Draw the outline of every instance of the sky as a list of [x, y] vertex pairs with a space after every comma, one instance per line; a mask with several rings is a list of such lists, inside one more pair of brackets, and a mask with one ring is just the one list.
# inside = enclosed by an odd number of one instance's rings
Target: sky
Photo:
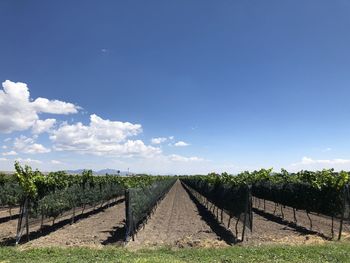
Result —
[[44, 171], [85, 168], [97, 170], [107, 168], [157, 174], [190, 174], [226, 171], [230, 173], [271, 167], [278, 171], [282, 167], [291, 171], [330, 168], [350, 170], [350, 106], [350, 2], [346, 0], [250, 0], [235, 0], [209, 1], [205, 0], [163, 1], [33, 1], [1, 0], [0, 5], [0, 113], [0, 170], [13, 170], [15, 159]]

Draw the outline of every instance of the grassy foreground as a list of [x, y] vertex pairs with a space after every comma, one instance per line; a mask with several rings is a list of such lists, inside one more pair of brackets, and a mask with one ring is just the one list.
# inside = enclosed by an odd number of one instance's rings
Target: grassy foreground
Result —
[[176, 250], [165, 248], [154, 250], [142, 250], [134, 252], [126, 249], [107, 247], [103, 249], [75, 248], [47, 248], [22, 250], [19, 248], [12, 248], [6, 247], [0, 248], [0, 263], [15, 262], [61, 262], [136, 262], [218, 262], [223, 262], [227, 263], [234, 262], [296, 262], [300, 263], [313, 262], [350, 262], [350, 243], [332, 243], [325, 245], [283, 246], [242, 247], [234, 247], [219, 249], [182, 249]]

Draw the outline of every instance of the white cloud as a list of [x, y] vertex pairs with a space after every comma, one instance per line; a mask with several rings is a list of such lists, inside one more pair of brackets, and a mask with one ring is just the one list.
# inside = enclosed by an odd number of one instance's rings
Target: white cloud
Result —
[[17, 152], [16, 152], [12, 150], [12, 151], [2, 153], [3, 156], [12, 156], [17, 155]]
[[3, 140], [4, 142], [8, 142], [13, 139], [11, 138], [7, 137], [9, 138], [7, 138]]
[[15, 139], [14, 144], [14, 148], [16, 151], [29, 154], [46, 153], [50, 152], [51, 150], [47, 148], [40, 144], [36, 143], [35, 142], [33, 138], [29, 138], [25, 136], [21, 135], [20, 137], [16, 138]]
[[39, 120], [38, 114], [42, 113], [61, 114], [66, 114], [77, 113], [79, 107], [73, 104], [57, 100], [49, 100], [45, 98], [38, 98], [32, 102], [27, 84], [19, 82], [16, 83], [9, 80], [2, 82], [3, 90], [0, 90], [0, 132], [7, 133], [29, 129]]
[[55, 125], [56, 121], [55, 119], [47, 119], [45, 120], [37, 120], [34, 124], [32, 128], [32, 129], [33, 134], [40, 134], [45, 132], [49, 132], [51, 128]]
[[60, 164], [62, 164], [62, 162], [57, 160], [51, 160], [51, 163], [55, 165]]
[[21, 163], [32, 164], [42, 164], [42, 161], [34, 159], [28, 158], [24, 159], [20, 158], [17, 158], [16, 160]]
[[162, 152], [159, 148], [145, 145], [141, 140], [127, 140], [128, 137], [135, 136], [142, 132], [142, 126], [139, 124], [133, 124], [128, 122], [124, 122], [105, 120], [94, 114], [90, 116], [90, 124], [87, 126], [79, 122], [71, 125], [65, 123], [56, 130], [53, 131], [50, 138], [54, 143], [54, 149], [61, 151], [74, 151], [82, 153], [87, 153], [99, 155], [108, 155], [129, 156], [140, 155], [149, 157]]
[[179, 141], [175, 143], [174, 146], [179, 147], [184, 147], [189, 145], [189, 144], [183, 141]]
[[80, 107], [75, 106], [74, 104], [61, 101], [57, 100], [49, 100], [45, 98], [40, 98], [40, 97], [33, 101], [32, 104], [33, 108], [39, 113], [63, 114], [65, 115], [75, 113], [77, 113]]
[[169, 136], [169, 138], [168, 136], [169, 140], [173, 140], [174, 138], [174, 136]]
[[301, 161], [301, 162], [294, 164], [296, 165], [300, 164], [304, 165], [315, 164], [345, 164], [350, 163], [350, 160], [348, 159], [318, 159], [320, 160], [310, 158], [308, 157], [303, 157]]
[[0, 161], [8, 161], [8, 159], [6, 158], [0, 158]]
[[151, 141], [152, 144], [161, 144], [167, 141], [167, 138], [163, 137], [160, 137], [156, 138], [152, 138]]
[[205, 161], [204, 159], [197, 157], [193, 156], [195, 157], [186, 157], [179, 155], [173, 154], [169, 156], [169, 158], [171, 161], [182, 162], [200, 162]]
[[290, 169], [297, 171], [301, 169], [313, 170], [317, 170], [333, 168], [337, 170], [346, 170], [350, 169], [350, 159], [343, 159], [339, 158], [331, 159], [315, 159], [308, 157], [304, 156], [301, 160], [300, 162], [293, 163], [290, 165]]
[[4, 145], [0, 148], [5, 149], [9, 148], [7, 147], [9, 146]]

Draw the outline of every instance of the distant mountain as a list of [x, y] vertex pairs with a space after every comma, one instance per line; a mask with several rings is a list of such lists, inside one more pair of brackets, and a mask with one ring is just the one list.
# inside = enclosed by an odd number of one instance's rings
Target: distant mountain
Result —
[[[118, 170], [112, 169], [101, 169], [103, 170], [95, 171], [94, 170], [94, 174], [103, 175], [107, 174], [106, 173], [115, 175], [118, 174]], [[122, 175], [126, 175], [129, 173], [125, 171], [119, 171], [119, 174]]]
[[[118, 174], [118, 170], [114, 169], [104, 169], [97, 171], [93, 171], [93, 174], [96, 175], [105, 175], [107, 173], [112, 175], [116, 175]], [[69, 174], [80, 174], [86, 169], [79, 169], [75, 170], [67, 170], [65, 171]], [[119, 175], [120, 175], [124, 176], [128, 174], [128, 172], [124, 171], [120, 171]], [[131, 173], [129, 172], [129, 174], [133, 174]]]
[[67, 172], [69, 174], [81, 174], [84, 169], [78, 169], [76, 170], [68, 170], [64, 171]]

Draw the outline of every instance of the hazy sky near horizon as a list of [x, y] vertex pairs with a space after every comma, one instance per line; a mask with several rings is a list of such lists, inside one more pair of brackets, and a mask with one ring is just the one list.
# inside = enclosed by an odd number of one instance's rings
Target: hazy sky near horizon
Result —
[[205, 1], [24, 1], [2, 0], [0, 4], [0, 147], [0, 170], [12, 170], [15, 159], [46, 171], [51, 170], [86, 168], [98, 169], [107, 168], [153, 173], [207, 173], [213, 171], [235, 173], [239, 171], [273, 167], [277, 170], [283, 167], [289, 170], [333, 168], [350, 170], [350, 107], [350, 2], [345, 0]]

